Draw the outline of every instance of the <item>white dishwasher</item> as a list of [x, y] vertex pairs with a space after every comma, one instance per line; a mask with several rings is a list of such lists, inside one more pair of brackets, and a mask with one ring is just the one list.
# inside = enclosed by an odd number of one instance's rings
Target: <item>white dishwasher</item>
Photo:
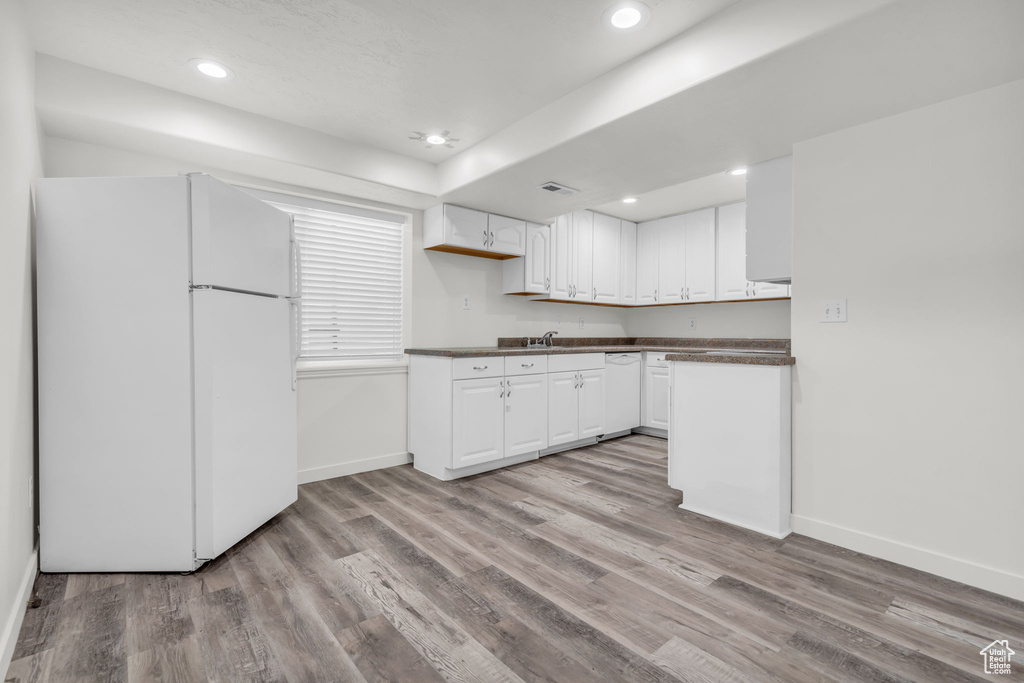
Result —
[[618, 436], [640, 426], [641, 355], [638, 351], [631, 353], [607, 353], [605, 365], [607, 388], [606, 393], [606, 437]]

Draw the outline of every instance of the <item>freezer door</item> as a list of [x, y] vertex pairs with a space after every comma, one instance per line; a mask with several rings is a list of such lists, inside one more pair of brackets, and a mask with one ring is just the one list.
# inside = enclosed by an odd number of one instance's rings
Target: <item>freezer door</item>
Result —
[[297, 252], [292, 247], [292, 229], [289, 215], [225, 183], [203, 174], [190, 174], [192, 226], [192, 284], [279, 296], [294, 296], [294, 261]]
[[296, 397], [293, 381], [293, 339], [291, 306], [287, 300], [214, 290], [193, 291], [195, 419], [196, 554], [199, 559], [213, 559], [295, 501], [297, 496], [297, 430]]

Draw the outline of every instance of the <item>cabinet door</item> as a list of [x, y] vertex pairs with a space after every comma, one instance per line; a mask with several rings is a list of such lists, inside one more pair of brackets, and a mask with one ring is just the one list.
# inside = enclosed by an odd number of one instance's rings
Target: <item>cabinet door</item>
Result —
[[639, 224], [637, 228], [637, 257], [636, 261], [637, 283], [636, 301], [637, 305], [652, 305], [657, 303], [658, 275], [659, 262], [658, 251], [660, 232], [659, 226], [662, 221], [652, 221]]
[[547, 293], [550, 287], [551, 261], [550, 243], [551, 239], [551, 227], [527, 222], [526, 229], [525, 284], [525, 291], [529, 293]]
[[593, 297], [593, 226], [594, 214], [590, 211], [577, 211], [572, 214], [573, 270], [572, 278], [574, 301], [592, 301]]
[[549, 295], [550, 299], [571, 300], [571, 274], [573, 262], [572, 258], [572, 235], [571, 214], [566, 214], [558, 217], [552, 228], [550, 254], [551, 276]]
[[444, 205], [444, 244], [451, 246], [455, 246], [480, 250], [486, 250], [489, 242], [488, 219], [488, 213], [451, 205]]
[[453, 439], [452, 468], [458, 468], [503, 458], [504, 440], [504, 392], [503, 377], [481, 379], [459, 380], [453, 382]]
[[488, 214], [488, 229], [490, 234], [489, 245], [489, 251], [517, 256], [524, 256], [526, 252], [526, 222], [498, 215]]
[[504, 450], [505, 458], [541, 450], [547, 448], [548, 430], [548, 383], [546, 374], [537, 374], [510, 377], [506, 379]]
[[621, 238], [620, 219], [600, 214], [594, 214], [593, 227], [593, 252], [592, 301], [599, 303], [619, 304], [620, 299], [620, 248]]
[[659, 221], [659, 240], [658, 253], [659, 257], [658, 280], [658, 303], [666, 304], [673, 303], [680, 303], [684, 300], [685, 280], [685, 252], [686, 236], [684, 216], [680, 215], [666, 218]]
[[709, 208], [684, 215], [685, 235], [685, 301], [692, 302], [714, 301], [715, 294], [715, 208]]
[[723, 301], [743, 300], [749, 297], [749, 283], [746, 279], [745, 226], [746, 206], [744, 202], [718, 207], [717, 246], [717, 299]]
[[644, 381], [644, 395], [643, 426], [667, 430], [669, 425], [669, 387], [670, 367], [646, 367]]
[[755, 282], [751, 284], [752, 298], [757, 299], [774, 298], [785, 297], [789, 296], [789, 285], [763, 282]]
[[605, 433], [605, 369], [582, 371], [580, 375], [579, 402], [579, 438], [582, 439], [601, 435]]
[[578, 399], [578, 372], [563, 372], [547, 374], [548, 390], [548, 448], [579, 440]]
[[619, 303], [623, 305], [635, 305], [637, 301], [637, 224], [629, 221], [621, 221], [619, 253], [620, 259], [620, 298]]

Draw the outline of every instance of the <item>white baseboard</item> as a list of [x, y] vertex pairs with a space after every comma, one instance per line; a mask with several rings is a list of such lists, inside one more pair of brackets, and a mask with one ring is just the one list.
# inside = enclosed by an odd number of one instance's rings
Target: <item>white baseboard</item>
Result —
[[298, 483], [303, 484], [354, 474], [411, 463], [412, 459], [411, 454], [406, 452], [378, 456], [344, 463], [302, 470], [298, 471]]
[[14, 603], [11, 607], [11, 612], [4, 621], [4, 628], [0, 637], [0, 680], [5, 680], [13, 655], [25, 614], [27, 603], [31, 596], [38, 568], [38, 546], [31, 554], [27, 565]]
[[1024, 600], [1024, 576], [889, 539], [794, 514], [791, 517], [792, 530], [797, 533], [849, 549], [927, 572], [1019, 600]]

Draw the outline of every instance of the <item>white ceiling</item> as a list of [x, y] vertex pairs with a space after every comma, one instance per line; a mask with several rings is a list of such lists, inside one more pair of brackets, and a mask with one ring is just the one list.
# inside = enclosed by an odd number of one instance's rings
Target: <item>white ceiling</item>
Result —
[[[546, 220], [570, 210], [590, 208], [632, 220], [643, 220], [743, 198], [726, 169], [788, 154], [796, 142], [1024, 77], [1024, 0], [649, 0], [654, 17], [643, 31], [612, 35], [599, 24], [609, 0], [132, 0], [29, 0], [37, 47], [44, 55], [37, 63], [37, 108], [47, 134], [214, 166], [286, 182], [418, 208], [446, 201], [532, 220]], [[202, 79], [184, 65], [194, 55], [220, 59], [238, 72], [227, 84]], [[456, 150], [426, 149], [406, 139], [410, 130], [446, 129], [463, 138]], [[563, 199], [536, 189], [551, 180], [581, 189], [580, 194]], [[641, 195], [641, 201], [629, 207], [618, 202], [625, 195]]]
[[[468, 147], [557, 98], [685, 30], [737, 0], [648, 0], [653, 18], [643, 31], [613, 34], [604, 28], [600, 19], [610, 0], [179, 0], [31, 0], [27, 3], [38, 52], [340, 137], [437, 163]], [[202, 78], [185, 66], [191, 57], [213, 58], [233, 68], [237, 77], [226, 83]], [[453, 150], [408, 141], [409, 131], [440, 131], [446, 129], [461, 139]]]

